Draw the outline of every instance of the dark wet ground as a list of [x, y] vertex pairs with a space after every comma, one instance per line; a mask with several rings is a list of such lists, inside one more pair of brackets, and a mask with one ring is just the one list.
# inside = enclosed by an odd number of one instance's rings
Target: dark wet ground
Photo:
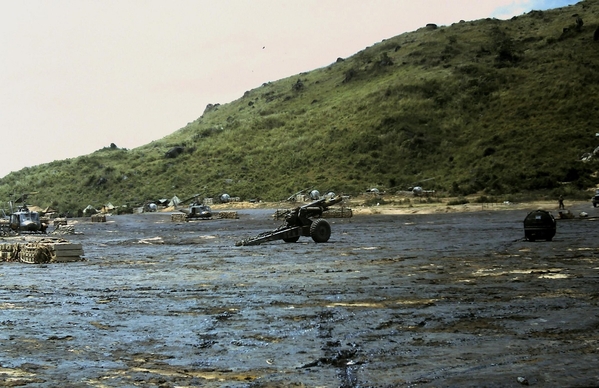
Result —
[[0, 386], [55, 387], [192, 387], [300, 387], [418, 387], [599, 386], [599, 223], [599, 210], [585, 208], [591, 219], [558, 221], [558, 233], [552, 242], [525, 242], [522, 222], [528, 211], [506, 211], [430, 215], [358, 216], [350, 220], [333, 219], [330, 243], [317, 244], [304, 237], [296, 244], [273, 242], [258, 246], [235, 247], [234, 242], [278, 226], [268, 210], [240, 210], [240, 219], [171, 223], [168, 213], [109, 217], [107, 224], [76, 220], [75, 229], [83, 235], [67, 236], [70, 241], [84, 244], [85, 262], [39, 265], [0, 262]]

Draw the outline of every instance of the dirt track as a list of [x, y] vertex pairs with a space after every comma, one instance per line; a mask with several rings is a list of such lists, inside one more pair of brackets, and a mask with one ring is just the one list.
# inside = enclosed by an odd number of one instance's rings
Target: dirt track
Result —
[[333, 220], [330, 243], [316, 244], [306, 237], [294, 244], [275, 242], [253, 247], [235, 247], [233, 242], [280, 225], [269, 218], [272, 209], [239, 210], [240, 219], [203, 221], [183, 224], [172, 223], [168, 214], [114, 216], [106, 224], [78, 220], [74, 227], [84, 234], [67, 237], [84, 245], [85, 262], [39, 265], [0, 262], [0, 386], [55, 387], [122, 387], [143, 386], [268, 387], [291, 386], [323, 387], [468, 386], [599, 386], [599, 252], [597, 236], [599, 210], [584, 206], [591, 219], [560, 220], [554, 242], [523, 242], [524, 210], [441, 214], [363, 215], [347, 220]]

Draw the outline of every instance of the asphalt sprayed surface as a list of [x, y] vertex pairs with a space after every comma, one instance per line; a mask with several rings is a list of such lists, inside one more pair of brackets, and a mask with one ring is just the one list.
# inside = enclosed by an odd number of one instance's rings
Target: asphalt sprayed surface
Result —
[[279, 226], [268, 210], [240, 210], [240, 219], [171, 223], [168, 213], [109, 217], [107, 223], [93, 223], [80, 219], [74, 226], [81, 235], [67, 236], [70, 241], [83, 243], [86, 260], [75, 263], [32, 265], [10, 262], [0, 264], [0, 386], [55, 387], [176, 387], [269, 387], [292, 386], [320, 387], [473, 386], [599, 386], [599, 265], [598, 220], [591, 209], [587, 220], [558, 220], [558, 230], [553, 242], [524, 242], [522, 222], [527, 212], [512, 211], [421, 215], [365, 216], [333, 220], [331, 241], [320, 245], [303, 236], [298, 243], [271, 242], [260, 246], [236, 247], [234, 242]]

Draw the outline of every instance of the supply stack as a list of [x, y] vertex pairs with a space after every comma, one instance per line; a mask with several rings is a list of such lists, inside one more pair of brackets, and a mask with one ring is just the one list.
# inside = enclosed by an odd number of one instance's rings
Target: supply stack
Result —
[[58, 238], [42, 238], [44, 239], [11, 241], [7, 239], [0, 242], [0, 261], [14, 261], [32, 264], [67, 262], [81, 261], [84, 254], [82, 245], [78, 243], [72, 243], [64, 239]]

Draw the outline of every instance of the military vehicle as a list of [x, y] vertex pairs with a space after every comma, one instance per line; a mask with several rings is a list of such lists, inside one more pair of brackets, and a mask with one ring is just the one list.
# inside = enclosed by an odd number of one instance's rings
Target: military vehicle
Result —
[[181, 209], [179, 210], [185, 214], [185, 221], [193, 220], [197, 220], [212, 219], [213, 214], [210, 207], [199, 200], [199, 194], [195, 194], [197, 195], [180, 202], [187, 202], [193, 200], [187, 209]]
[[179, 222], [185, 221], [202, 220], [208, 220], [213, 218], [213, 213], [210, 207], [204, 203], [199, 199], [200, 195], [196, 193], [195, 195], [182, 201], [178, 201], [178, 203], [186, 203], [191, 201], [188, 207], [186, 208], [177, 209], [182, 213], [173, 213], [171, 216], [172, 221]]
[[311, 237], [315, 243], [323, 243], [329, 240], [331, 233], [331, 229], [330, 225], [325, 219], [321, 218], [323, 213], [329, 207], [342, 201], [342, 196], [337, 196], [333, 198], [322, 198], [305, 205], [289, 210], [285, 216], [285, 223], [278, 228], [272, 231], [262, 233], [254, 237], [239, 241], [234, 244], [237, 246], [243, 246], [258, 245], [265, 242], [277, 240], [282, 240], [287, 243], [293, 243], [298, 241], [301, 236]]
[[22, 206], [18, 207], [17, 211], [11, 213], [9, 217], [9, 226], [11, 230], [18, 233], [22, 232], [29, 233], [45, 233], [48, 225], [40, 220], [39, 212], [32, 211], [25, 205]]
[[181, 210], [186, 213], [186, 219], [190, 220], [191, 219], [212, 219], [213, 214], [211, 208], [207, 205], [197, 203], [190, 205], [189, 209]]
[[[28, 233], [45, 233], [49, 223], [47, 219], [41, 220], [38, 212], [30, 210], [26, 204], [27, 199], [31, 195], [37, 194], [37, 192], [33, 192], [29, 193], [25, 193], [16, 199], [12, 200], [7, 203], [10, 209], [10, 213], [7, 214], [3, 208], [2, 210], [1, 225], [2, 233], [6, 235], [7, 226], [8, 227], [9, 233], [16, 234], [23, 232]], [[18, 206], [15, 212], [13, 205], [17, 203], [21, 203], [23, 205]]]

